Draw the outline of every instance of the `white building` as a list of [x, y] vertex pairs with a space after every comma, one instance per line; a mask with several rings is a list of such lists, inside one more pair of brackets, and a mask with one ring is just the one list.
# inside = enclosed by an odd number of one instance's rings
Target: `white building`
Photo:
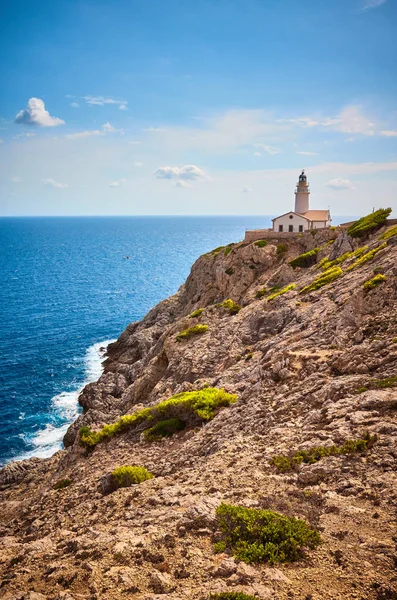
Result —
[[273, 231], [278, 232], [302, 232], [308, 230], [325, 228], [331, 226], [331, 218], [329, 210], [309, 210], [309, 201], [310, 191], [308, 182], [304, 170], [303, 170], [299, 178], [295, 192], [295, 210], [284, 214], [273, 219]]

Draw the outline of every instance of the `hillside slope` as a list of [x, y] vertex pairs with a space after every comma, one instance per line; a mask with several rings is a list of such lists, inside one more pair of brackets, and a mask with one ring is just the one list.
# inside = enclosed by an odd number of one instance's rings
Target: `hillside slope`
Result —
[[[0, 472], [1, 507], [0, 596], [10, 600], [147, 599], [204, 599], [212, 593], [241, 591], [258, 598], [310, 600], [351, 598], [380, 600], [397, 599], [395, 531], [397, 444], [397, 228], [384, 226], [364, 239], [350, 237], [345, 231], [333, 230], [293, 237], [285, 244], [238, 243], [208, 253], [197, 260], [188, 278], [176, 295], [160, 303], [140, 322], [131, 324], [109, 348], [103, 376], [83, 390], [79, 400], [84, 411], [65, 435], [65, 449], [49, 459], [36, 459], [10, 464]], [[304, 519], [321, 534], [322, 543], [295, 562], [272, 565], [260, 562], [249, 565], [234, 557], [231, 549], [213, 545], [222, 539], [215, 511], [222, 502], [252, 508], [264, 508]], [[207, 419], [177, 403], [132, 422], [124, 420], [118, 431], [103, 427], [180, 393], [217, 388], [237, 396], [237, 401], [215, 409], [215, 417]], [[139, 484], [114, 490], [111, 472], [122, 465], [142, 465], [155, 476]], [[182, 429], [171, 436], [150, 442], [143, 432], [159, 420], [160, 411], [166, 419], [178, 419]], [[347, 440], [363, 440], [347, 452], [323, 451], [332, 446], [343, 447]], [[315, 448], [322, 449], [301, 459], [290, 460], [295, 452]], [[198, 333], [179, 338], [181, 333], [197, 325], [206, 326]], [[313, 253], [300, 258], [294, 269], [288, 262], [311, 249]], [[71, 483], [62, 489], [53, 489], [62, 479]], [[316, 290], [303, 290], [315, 282]]]

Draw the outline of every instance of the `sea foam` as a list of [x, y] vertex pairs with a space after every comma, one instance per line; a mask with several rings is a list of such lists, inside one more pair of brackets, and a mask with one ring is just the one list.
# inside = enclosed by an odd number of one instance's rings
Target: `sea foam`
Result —
[[34, 456], [44, 458], [49, 457], [59, 450], [63, 448], [62, 440], [69, 426], [78, 416], [80, 412], [80, 408], [78, 402], [78, 398], [85, 385], [98, 379], [102, 373], [103, 369], [102, 365], [106, 352], [107, 345], [116, 340], [107, 340], [91, 345], [87, 350], [84, 358], [85, 374], [84, 380], [75, 390], [62, 392], [54, 396], [51, 401], [51, 412], [61, 424], [55, 425], [49, 423], [42, 429], [36, 432], [32, 437], [24, 435], [24, 441], [34, 448], [12, 459], [13, 460], [23, 460]]

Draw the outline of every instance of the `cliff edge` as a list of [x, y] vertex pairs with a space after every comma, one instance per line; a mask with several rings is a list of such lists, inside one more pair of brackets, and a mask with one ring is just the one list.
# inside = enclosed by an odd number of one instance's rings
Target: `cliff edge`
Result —
[[[397, 599], [395, 530], [397, 446], [397, 229], [385, 221], [358, 233], [337, 228], [295, 235], [288, 239], [237, 243], [213, 250], [197, 259], [188, 278], [175, 295], [157, 305], [139, 322], [130, 324], [108, 351], [104, 372], [98, 381], [87, 385], [78, 400], [84, 410], [65, 436], [65, 449], [49, 459], [32, 459], [8, 465], [0, 472], [1, 521], [0, 526], [0, 597], [10, 600], [112, 600], [128, 598], [135, 600], [233, 598], [286, 599], [308, 600], [337, 599]], [[219, 506], [248, 508], [246, 515], [282, 515], [301, 519], [322, 541], [315, 544], [303, 543], [292, 560], [276, 548], [277, 561], [253, 548], [256, 533], [249, 529], [249, 558], [236, 537], [228, 537]], [[143, 466], [151, 476], [138, 485], [113, 472], [121, 466]]]

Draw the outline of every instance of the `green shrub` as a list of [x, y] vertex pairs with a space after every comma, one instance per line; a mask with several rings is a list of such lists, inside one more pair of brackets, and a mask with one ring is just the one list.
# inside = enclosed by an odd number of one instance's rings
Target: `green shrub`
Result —
[[374, 379], [365, 384], [365, 386], [360, 387], [357, 391], [357, 393], [361, 393], [367, 391], [371, 389], [379, 389], [397, 387], [397, 376], [393, 376], [388, 378], [377, 380]]
[[333, 267], [323, 273], [318, 277], [310, 284], [301, 289], [299, 293], [301, 294], [310, 292], [318, 289], [333, 282], [344, 273], [340, 267]]
[[390, 214], [392, 210], [391, 208], [384, 209], [382, 208], [361, 218], [348, 227], [347, 231], [350, 236], [355, 237], [363, 237], [367, 235], [380, 227], [386, 220]]
[[317, 247], [313, 249], [296, 257], [290, 261], [289, 260], [289, 264], [294, 268], [299, 267], [306, 268], [311, 266], [315, 263], [317, 258], [317, 254], [321, 247]]
[[253, 353], [251, 352], [249, 353], [245, 356], [245, 360], [247, 361], [252, 359], [253, 357]]
[[228, 256], [228, 254], [232, 251], [234, 244], [232, 243], [233, 244], [229, 244], [225, 247], [224, 252], [224, 256]]
[[93, 431], [85, 425], [79, 430], [80, 443], [88, 449], [94, 448], [97, 444], [118, 434], [138, 428], [143, 430], [151, 428], [158, 422], [174, 418], [179, 418], [186, 423], [194, 423], [211, 420], [215, 415], [215, 411], [222, 407], [228, 406], [237, 401], [237, 396], [228, 393], [223, 389], [211, 388], [207, 387], [200, 390], [179, 393], [164, 401], [152, 407], [142, 409], [133, 414], [124, 415], [113, 424], [106, 425], [99, 431]]
[[215, 256], [221, 251], [225, 248], [225, 246], [221, 246], [219, 247], [218, 247], [212, 250], [211, 253], [214, 257]]
[[56, 490], [64, 489], [65, 488], [71, 485], [73, 482], [72, 480], [68, 478], [65, 478], [60, 480], [53, 485], [53, 489]]
[[278, 297], [279, 296], [284, 294], [294, 289], [295, 289], [296, 285], [294, 284], [290, 284], [285, 287], [281, 289], [276, 291], [267, 297], [267, 301], [271, 301]]
[[373, 289], [385, 281], [386, 281], [386, 279], [385, 275], [381, 274], [377, 274], [372, 278], [368, 280], [363, 283], [363, 288], [368, 291]]
[[271, 463], [282, 473], [295, 470], [300, 463], [313, 464], [324, 457], [345, 455], [363, 452], [372, 447], [376, 440], [376, 436], [371, 436], [367, 433], [363, 438], [347, 440], [340, 446], [333, 445], [331, 446], [315, 446], [307, 450], [303, 450], [287, 455], [281, 455], [275, 456], [271, 459]]
[[226, 545], [233, 553], [236, 558], [248, 563], [267, 562], [273, 564], [279, 562], [295, 561], [302, 557], [304, 548], [315, 548], [321, 541], [319, 533], [311, 528], [304, 520], [286, 516], [270, 510], [247, 508], [222, 503], [217, 509], [216, 513], [219, 526], [222, 532]]
[[397, 226], [395, 226], [383, 233], [378, 239], [385, 240], [392, 238], [390, 237], [397, 236]]
[[230, 267], [226, 269], [225, 272], [227, 275], [231, 276], [234, 272], [233, 268], [231, 267]]
[[175, 433], [184, 429], [186, 425], [181, 419], [177, 418], [172, 418], [157, 423], [152, 427], [144, 431], [144, 433], [146, 440], [151, 442], [160, 440], [165, 437], [171, 437]]
[[260, 248], [267, 246], [267, 241], [263, 239], [261, 240], [257, 240], [259, 241], [254, 242], [254, 245]]
[[184, 330], [179, 334], [177, 335], [176, 339], [177, 341], [181, 341], [187, 339], [191, 338], [190, 337], [204, 333], [209, 330], [208, 329], [208, 325], [202, 325], [198, 324]]
[[189, 315], [189, 318], [196, 318], [200, 317], [204, 310], [204, 308], [200, 308], [196, 310]]
[[286, 244], [281, 243], [277, 245], [277, 256], [280, 258], [282, 258], [288, 250], [288, 245]]
[[259, 299], [263, 298], [268, 292], [267, 288], [263, 288], [259, 290], [258, 290], [255, 297]]
[[251, 595], [248, 595], [242, 592], [222, 592], [220, 593], [212, 594], [211, 593], [207, 600], [258, 600], [258, 597], [255, 597]]
[[354, 251], [345, 253], [339, 257], [331, 261], [328, 260], [328, 258], [322, 259], [318, 265], [318, 267], [322, 268], [324, 271], [335, 266], [339, 265], [343, 263], [347, 260], [354, 258], [358, 258], [368, 250], [368, 246], [364, 246], [359, 248]]
[[392, 339], [392, 343], [397, 343], [397, 337]]
[[218, 542], [217, 541], [214, 545], [214, 551], [216, 554], [223, 553], [226, 549], [226, 543], [222, 541]]
[[224, 308], [228, 310], [231, 315], [237, 314], [241, 309], [241, 306], [233, 301], [232, 299], [227, 299], [220, 305]]
[[346, 269], [346, 271], [348, 271], [352, 270], [357, 267], [359, 267], [363, 265], [370, 260], [372, 260], [376, 254], [387, 246], [387, 242], [384, 242], [384, 243], [363, 255], [355, 262]]
[[312, 229], [311, 231], [310, 229], [310, 232], [313, 237], [317, 234], [317, 230], [316, 229]]
[[138, 466], [122, 466], [115, 469], [111, 474], [112, 477], [117, 487], [117, 488], [124, 487], [128, 487], [134, 484], [139, 484], [145, 481], [154, 477], [153, 474], [147, 471], [146, 468]]

